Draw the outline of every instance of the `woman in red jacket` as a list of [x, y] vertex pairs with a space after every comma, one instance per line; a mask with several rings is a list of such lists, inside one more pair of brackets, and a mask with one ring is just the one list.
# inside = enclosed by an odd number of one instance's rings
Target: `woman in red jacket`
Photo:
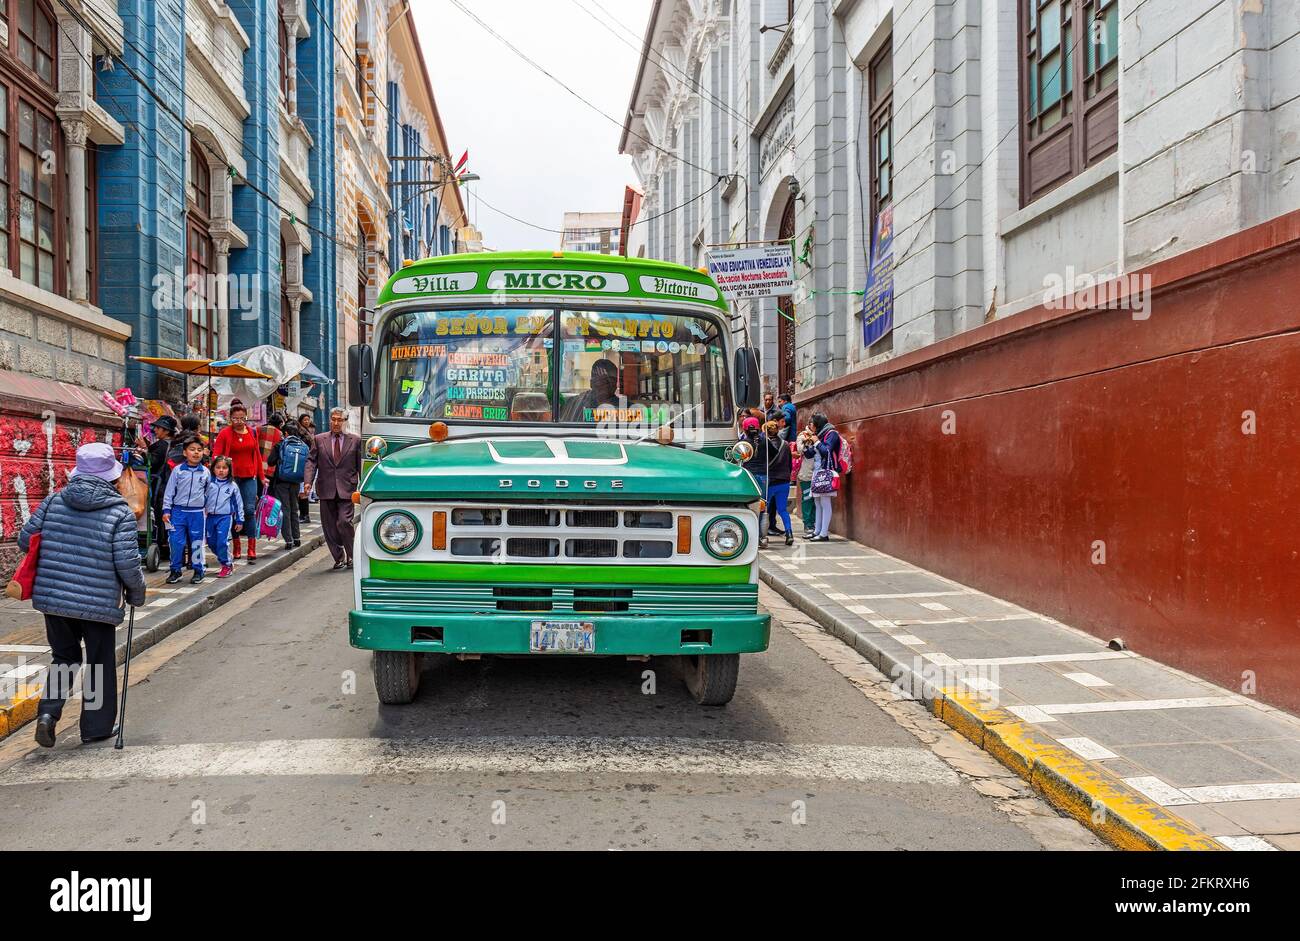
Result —
[[[212, 449], [214, 456], [225, 456], [231, 459], [233, 466], [233, 478], [240, 491], [244, 503], [245, 519], [251, 521], [245, 526], [248, 542], [247, 564], [251, 565], [256, 563], [256, 511], [261, 488], [264, 484], [265, 471], [261, 447], [255, 430], [247, 424], [247, 411], [243, 405], [236, 403], [230, 407], [230, 424], [219, 433]], [[241, 536], [234, 536], [234, 557], [238, 559], [241, 555]]]

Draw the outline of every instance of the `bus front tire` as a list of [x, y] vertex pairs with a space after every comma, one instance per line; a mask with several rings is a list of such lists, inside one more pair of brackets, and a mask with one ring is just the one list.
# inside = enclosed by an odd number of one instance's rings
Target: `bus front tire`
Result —
[[372, 665], [374, 681], [379, 701], [386, 705], [404, 705], [412, 702], [419, 688], [419, 654], [402, 651], [374, 651]]
[[682, 657], [682, 672], [688, 690], [697, 703], [708, 706], [719, 706], [727, 704], [733, 698], [738, 680], [739, 654], [711, 654]]

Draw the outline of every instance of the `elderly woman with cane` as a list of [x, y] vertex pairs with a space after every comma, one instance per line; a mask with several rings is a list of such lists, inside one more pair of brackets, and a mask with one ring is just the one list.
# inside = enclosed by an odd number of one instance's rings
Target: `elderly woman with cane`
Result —
[[145, 584], [140, 568], [136, 517], [114, 484], [124, 471], [109, 444], [93, 443], [79, 447], [67, 487], [45, 498], [23, 527], [18, 538], [20, 550], [27, 551], [35, 534], [40, 536], [31, 600], [34, 608], [45, 615], [47, 638], [52, 651], [52, 664], [44, 695], [38, 706], [35, 739], [42, 747], [54, 747], [56, 726], [82, 660], [82, 643], [86, 649], [87, 675], [84, 680], [80, 732], [83, 745], [112, 738], [117, 699], [115, 672], [115, 632], [125, 615], [123, 600], [135, 607], [145, 602]]

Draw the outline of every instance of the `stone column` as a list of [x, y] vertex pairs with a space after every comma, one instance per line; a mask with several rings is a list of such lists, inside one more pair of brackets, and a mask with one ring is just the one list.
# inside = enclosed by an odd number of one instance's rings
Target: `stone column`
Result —
[[86, 189], [86, 147], [88, 136], [88, 125], [82, 120], [66, 119], [62, 122], [66, 140], [66, 155], [68, 168], [70, 269], [69, 282], [69, 296], [72, 301], [87, 305], [89, 296], [87, 277], [87, 254], [88, 250], [85, 221], [87, 212]]
[[291, 314], [291, 322], [292, 338], [282, 338], [283, 348], [300, 353], [301, 343], [301, 309], [303, 301], [301, 294], [290, 294], [289, 299]]
[[229, 337], [229, 283], [229, 256], [231, 243], [229, 238], [218, 237], [213, 239], [215, 263], [217, 302], [217, 357], [222, 358], [228, 355]]

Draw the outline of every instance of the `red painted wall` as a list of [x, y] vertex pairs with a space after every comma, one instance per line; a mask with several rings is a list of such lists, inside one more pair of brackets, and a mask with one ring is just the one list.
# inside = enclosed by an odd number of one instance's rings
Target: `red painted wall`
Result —
[[[1240, 691], [1251, 670], [1259, 698], [1300, 713], [1300, 213], [1147, 269], [1155, 290], [1148, 320], [1134, 320], [1129, 310], [1027, 311], [864, 372], [836, 380], [799, 397], [800, 409], [821, 408], [853, 441], [857, 465], [837, 510], [836, 531], [1103, 637], [1123, 637], [1131, 649]], [[1255, 434], [1242, 433], [1247, 410], [1255, 414]], [[1105, 545], [1105, 564], [1093, 564], [1096, 540]], [[956, 433], [943, 434], [945, 413], [950, 413]]]
[[48, 421], [13, 411], [0, 410], [0, 579], [6, 582], [11, 577], [20, 556], [17, 546], [17, 534], [32, 512], [49, 493], [66, 485], [68, 473], [75, 464], [75, 451], [82, 444], [105, 440], [120, 446], [121, 434], [106, 428], [56, 417]]

